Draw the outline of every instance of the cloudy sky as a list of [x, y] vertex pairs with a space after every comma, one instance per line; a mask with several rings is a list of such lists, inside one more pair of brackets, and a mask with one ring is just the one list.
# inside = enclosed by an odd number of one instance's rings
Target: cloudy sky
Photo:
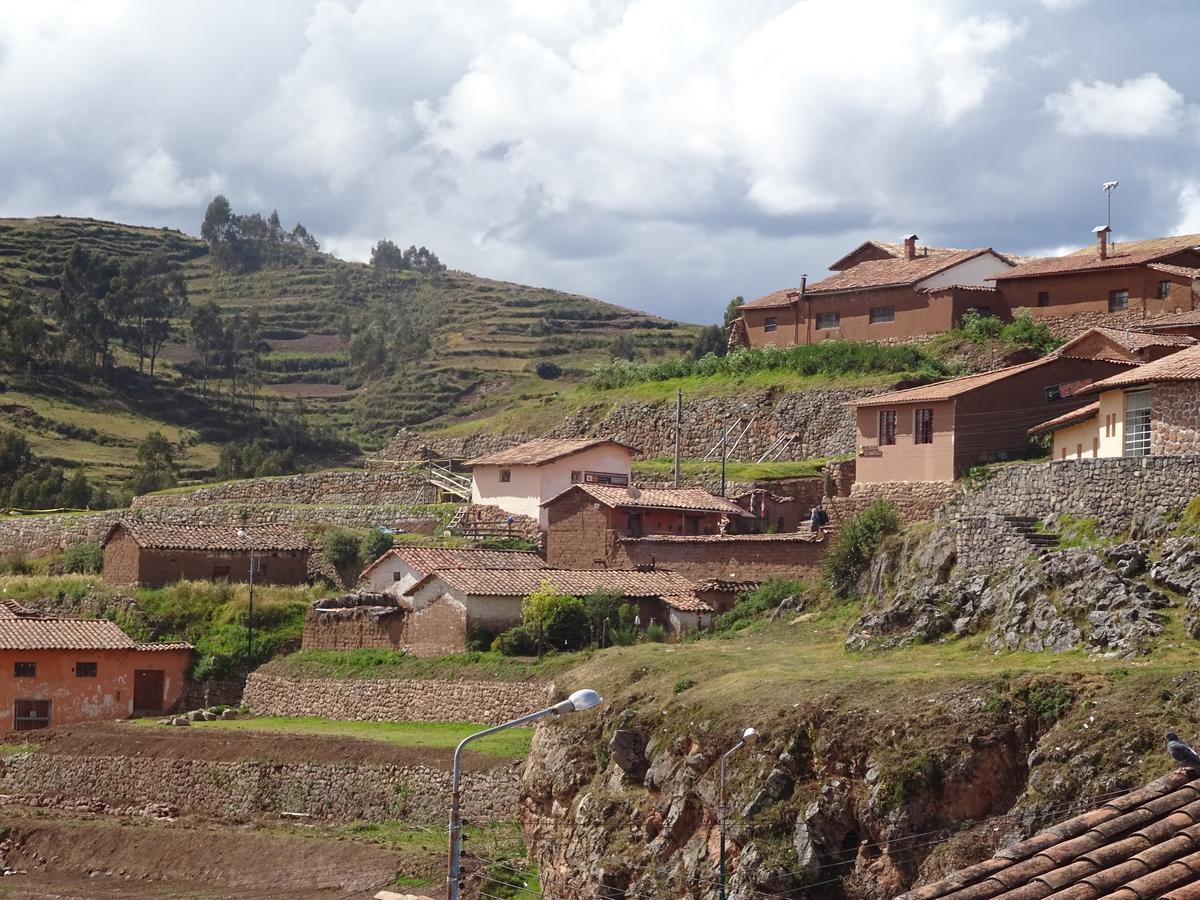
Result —
[[223, 191], [239, 211], [278, 209], [287, 224], [299, 219], [339, 256], [364, 260], [377, 238], [430, 245], [449, 265], [497, 278], [558, 287], [692, 321], [714, 321], [730, 296], [752, 297], [823, 274], [827, 264], [868, 236], [894, 240], [914, 231], [931, 244], [1045, 253], [1086, 244], [1105, 214], [1101, 182], [1120, 178], [1112, 215], [1117, 238], [1200, 230], [1200, 17], [1194, 0], [630, 0], [322, 0], [59, 3], [9, 0], [0, 16], [0, 217], [63, 213], [182, 228], [196, 234], [207, 200]]

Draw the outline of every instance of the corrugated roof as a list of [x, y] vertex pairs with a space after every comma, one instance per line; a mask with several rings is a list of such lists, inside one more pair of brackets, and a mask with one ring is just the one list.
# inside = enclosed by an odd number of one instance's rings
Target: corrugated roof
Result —
[[871, 397], [850, 401], [848, 405], [855, 406], [872, 406], [899, 403], [947, 400], [996, 382], [1001, 381], [1015, 374], [1033, 369], [1057, 357], [1052, 355], [1029, 362], [982, 373], [948, 379], [926, 385], [894, 391]]
[[413, 570], [427, 574], [438, 569], [503, 569], [548, 567], [541, 557], [531, 551], [465, 548], [456, 549], [425, 547], [391, 548], [368, 566], [363, 572], [363, 577], [391, 558], [397, 558]]
[[481, 466], [542, 465], [572, 454], [608, 444], [622, 447], [636, 454], [636, 449], [613, 439], [595, 438], [593, 439], [538, 439], [498, 452], [478, 457], [466, 462], [467, 466]]
[[183, 525], [144, 522], [123, 521], [114, 525], [105, 540], [106, 544], [118, 529], [125, 528], [139, 546], [147, 549], [170, 550], [192, 550], [234, 552], [239, 551], [299, 551], [311, 549], [309, 541], [289, 527], [281, 524], [248, 526], [240, 529], [235, 526]]
[[1099, 406], [1099, 400], [1039, 424], [1028, 430], [1029, 435], [1034, 435], [1042, 432], [1054, 430], [1098, 416]]
[[1099, 392], [1116, 388], [1122, 388], [1159, 382], [1200, 381], [1200, 345], [1194, 345], [1162, 358], [1096, 382], [1084, 389], [1089, 392]]
[[582, 596], [601, 589], [619, 591], [630, 597], [684, 597], [692, 594], [692, 583], [677, 573], [665, 571], [532, 569], [524, 570], [488, 570], [458, 569], [435, 571], [406, 592], [410, 596], [426, 583], [435, 578], [465, 594], [474, 596], [525, 597], [547, 582], [558, 591], [576, 596]]
[[902, 894], [897, 900], [989, 900], [993, 898], [1119, 898], [1133, 900], [1200, 898], [1200, 783], [1184, 770], [1177, 771], [997, 852], [992, 858], [961, 870], [937, 882]]
[[729, 500], [712, 494], [702, 489], [689, 488], [669, 489], [644, 489], [633, 487], [628, 488], [587, 484], [576, 484], [541, 505], [547, 506], [569, 493], [577, 490], [587, 494], [606, 506], [613, 508], [651, 509], [725, 513], [732, 516], [752, 517], [746, 510]]
[[1200, 247], [1200, 234], [1154, 238], [1138, 241], [1116, 242], [1110, 246], [1106, 259], [1099, 259], [1098, 247], [1094, 244], [1062, 256], [1037, 258], [1016, 267], [998, 272], [993, 278], [1000, 280], [1115, 268], [1147, 264], [1193, 248]]

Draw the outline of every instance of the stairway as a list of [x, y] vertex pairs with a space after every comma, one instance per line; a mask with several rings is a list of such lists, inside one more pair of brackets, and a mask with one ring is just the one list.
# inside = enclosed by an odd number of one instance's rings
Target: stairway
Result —
[[1004, 515], [1003, 519], [1010, 529], [1021, 537], [1040, 555], [1044, 554], [1059, 547], [1060, 537], [1058, 533], [1038, 530], [1037, 525], [1039, 518], [1031, 516], [1022, 516]]
[[453, 516], [447, 524], [446, 531], [452, 534], [458, 534], [463, 521], [471, 505], [467, 503], [460, 506], [455, 512]]
[[444, 467], [431, 463], [428, 479], [434, 486], [445, 492], [467, 501], [471, 500], [471, 479]]

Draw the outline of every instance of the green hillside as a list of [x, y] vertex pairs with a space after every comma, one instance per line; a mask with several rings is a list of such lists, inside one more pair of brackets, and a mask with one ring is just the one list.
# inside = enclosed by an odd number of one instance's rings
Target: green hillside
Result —
[[[64, 264], [76, 245], [124, 261], [154, 252], [181, 266], [191, 309], [212, 300], [225, 318], [255, 314], [264, 344], [251, 395], [231, 400], [220, 383], [203, 385], [185, 316], [180, 317], [159, 358], [155, 377], [137, 373], [137, 356], [125, 340], [113, 353], [114, 368], [100, 378], [53, 359], [24, 367], [0, 360], [0, 424], [18, 425], [39, 457], [85, 468], [89, 475], [119, 481], [128, 474], [137, 442], [159, 429], [177, 446], [184, 476], [212, 473], [221, 444], [274, 433], [271, 425], [295, 416], [327, 435], [302, 462], [308, 466], [348, 461], [345, 445], [365, 450], [380, 446], [401, 425], [420, 425], [464, 409], [484, 417], [515, 402], [556, 393], [581, 381], [596, 362], [608, 360], [618, 335], [643, 360], [678, 355], [694, 341], [698, 329], [564, 292], [495, 281], [458, 271], [429, 274], [406, 270], [380, 275], [370, 267], [294, 245], [258, 268], [217, 267], [205, 241], [178, 231], [62, 217], [0, 220], [0, 312], [19, 298], [35, 306], [51, 336], [61, 332], [53, 312]], [[538, 362], [554, 363], [562, 372], [558, 378], [538, 377]]]

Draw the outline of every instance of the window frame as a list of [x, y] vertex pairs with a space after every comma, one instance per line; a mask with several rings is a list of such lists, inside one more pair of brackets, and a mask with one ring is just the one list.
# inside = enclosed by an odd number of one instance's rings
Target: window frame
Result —
[[879, 410], [877, 422], [877, 442], [879, 446], [892, 446], [896, 444], [898, 428], [898, 411], [894, 409], [888, 410]]
[[1112, 313], [1124, 311], [1129, 308], [1129, 301], [1130, 293], [1128, 288], [1109, 290], [1108, 312]]
[[914, 410], [914, 417], [913, 444], [932, 445], [934, 441], [934, 412], [933, 407], [927, 408], [918, 408]]
[[1170, 298], [1171, 289], [1173, 282], [1164, 279], [1158, 281], [1157, 289], [1157, 298], [1161, 300]]
[[869, 324], [890, 324], [895, 322], [896, 318], [895, 304], [893, 304], [876, 307], [871, 307], [869, 313]]
[[[840, 312], [826, 312], [824, 313], [817, 313], [815, 319], [815, 330], [825, 331], [840, 330]], [[831, 319], [833, 324], [828, 324]]]
[[1037, 294], [1037, 308], [1045, 308], [1050, 306], [1051, 298], [1050, 291], [1039, 291]]
[[504, 484], [511, 483], [512, 477], [512, 472], [511, 468], [500, 468], [498, 474], [498, 482]]
[[775, 333], [778, 329], [778, 317], [765, 317], [764, 322], [763, 329], [765, 333]]
[[[1122, 438], [1122, 457], [1142, 457], [1150, 455], [1152, 423], [1152, 405], [1151, 391], [1147, 389], [1126, 391], [1123, 399], [1124, 423]], [[1135, 400], [1140, 404], [1144, 397], [1144, 405], [1133, 406], [1130, 400]]]
[[37, 663], [33, 661], [14, 661], [13, 678], [37, 678]]
[[74, 673], [77, 678], [98, 678], [98, 663], [95, 661], [77, 661], [74, 666]]
[[584, 482], [590, 484], [596, 484], [608, 486], [628, 487], [629, 481], [629, 476], [622, 473], [617, 473], [584, 471]]
[[52, 704], [50, 699], [30, 698], [14, 699], [13, 712], [13, 731], [21, 731], [40, 730], [50, 727], [52, 716]]

